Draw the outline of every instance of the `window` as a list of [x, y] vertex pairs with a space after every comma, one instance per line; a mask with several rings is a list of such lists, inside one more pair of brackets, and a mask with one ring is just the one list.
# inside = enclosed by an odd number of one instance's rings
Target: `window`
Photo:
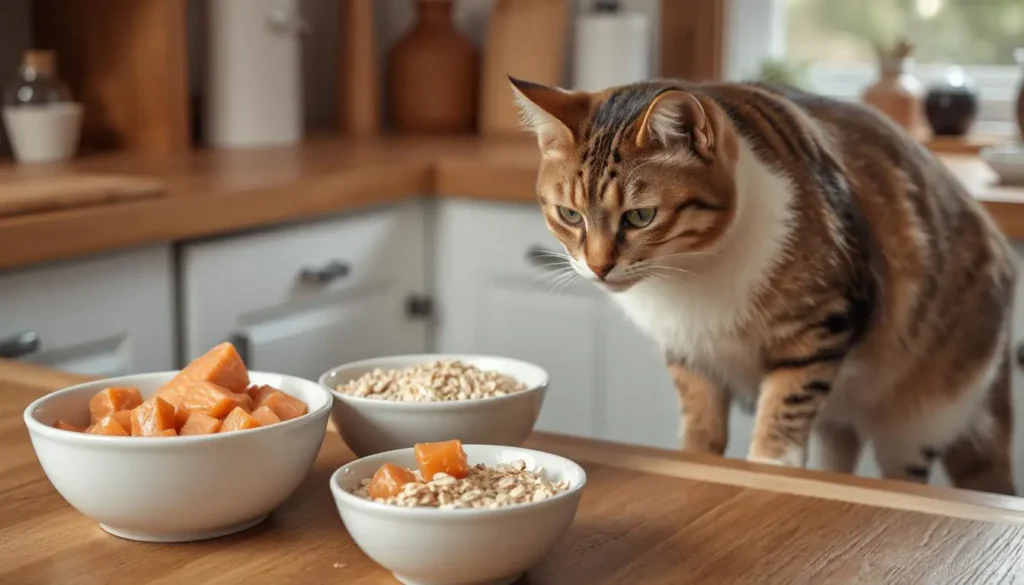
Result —
[[854, 100], [877, 76], [876, 57], [873, 46], [878, 40], [890, 45], [903, 34], [914, 44], [915, 74], [925, 87], [941, 79], [954, 66], [962, 66], [978, 87], [981, 104], [976, 130], [1000, 131], [1014, 120], [1014, 105], [1023, 67], [1014, 61], [1014, 50], [1024, 46], [1024, 0], [773, 0], [775, 10], [784, 10], [784, 57], [808, 64], [807, 83], [816, 92]]
[[961, 66], [975, 82], [980, 94], [980, 111], [974, 131], [1013, 134], [1016, 96], [1024, 67], [1014, 62], [1014, 50], [1024, 47], [1024, 0], [730, 0], [726, 76], [735, 80], [755, 76], [766, 58], [782, 58], [807, 66], [805, 82], [809, 89], [833, 97], [855, 100], [878, 76], [874, 42], [881, 41], [891, 45], [900, 35], [906, 35], [914, 44], [915, 74], [925, 87], [940, 80], [955, 65]]

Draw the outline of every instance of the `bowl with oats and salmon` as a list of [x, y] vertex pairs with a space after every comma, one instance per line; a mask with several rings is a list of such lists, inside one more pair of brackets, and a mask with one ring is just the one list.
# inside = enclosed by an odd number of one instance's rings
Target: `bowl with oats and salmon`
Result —
[[329, 484], [338, 510], [349, 534], [364, 553], [386, 569], [405, 585], [500, 585], [514, 582], [525, 572], [542, 560], [563, 538], [576, 515], [587, 479], [585, 471], [571, 460], [552, 454], [516, 447], [464, 444], [456, 438], [368, 456], [347, 464], [334, 473]]
[[26, 408], [24, 418], [35, 453], [49, 481], [69, 504], [98, 523], [107, 532], [126, 539], [155, 542], [182, 542], [211, 538], [238, 532], [259, 523], [295, 491], [307, 475], [325, 435], [332, 399], [329, 392], [317, 383], [292, 376], [248, 370], [232, 345], [221, 343], [180, 371], [138, 374], [98, 380], [72, 386], [41, 397]]
[[510, 358], [482, 355], [452, 354], [414, 354], [357, 361], [334, 368], [323, 374], [318, 381], [334, 395], [331, 417], [348, 447], [359, 457], [410, 447], [416, 444], [439, 441], [456, 436], [468, 444], [519, 446], [533, 429], [541, 410], [549, 380], [547, 372], [535, 364]]

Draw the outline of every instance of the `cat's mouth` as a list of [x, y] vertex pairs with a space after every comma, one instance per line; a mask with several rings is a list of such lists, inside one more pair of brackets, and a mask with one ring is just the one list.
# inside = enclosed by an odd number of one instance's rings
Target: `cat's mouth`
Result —
[[617, 293], [625, 291], [631, 288], [643, 279], [643, 275], [632, 273], [628, 270], [623, 270], [614, 268], [603, 275], [599, 275], [587, 265], [574, 260], [571, 263], [576, 272], [586, 280], [609, 292]]
[[643, 276], [636, 275], [624, 276], [626, 275], [612, 277], [603, 279], [591, 274], [586, 276], [587, 280], [601, 288], [609, 292], [616, 293], [628, 290], [644, 279]]

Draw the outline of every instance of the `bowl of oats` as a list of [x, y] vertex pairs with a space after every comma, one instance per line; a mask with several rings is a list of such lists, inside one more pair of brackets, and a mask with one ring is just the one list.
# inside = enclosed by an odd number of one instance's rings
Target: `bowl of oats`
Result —
[[460, 441], [450, 440], [365, 457], [342, 467], [331, 476], [330, 486], [341, 518], [353, 540], [367, 556], [388, 570], [404, 585], [510, 584], [543, 559], [561, 541], [575, 517], [586, 482], [585, 470], [571, 460], [552, 454], [522, 448], [488, 445], [462, 445]]
[[420, 354], [364, 360], [336, 367], [321, 376], [318, 382], [332, 391], [334, 398], [331, 417], [342, 438], [351, 450], [359, 457], [410, 447], [418, 443], [438, 441], [455, 436], [470, 444], [519, 446], [531, 432], [540, 412], [548, 384], [548, 372], [533, 364], [509, 358], [474, 355]]

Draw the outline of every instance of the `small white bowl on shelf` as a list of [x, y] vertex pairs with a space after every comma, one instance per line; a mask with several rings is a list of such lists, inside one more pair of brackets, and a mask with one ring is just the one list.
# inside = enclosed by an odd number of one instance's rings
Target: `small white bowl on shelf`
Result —
[[331, 476], [330, 485], [339, 513], [351, 537], [366, 555], [392, 573], [404, 585], [502, 585], [512, 583], [549, 553], [563, 537], [575, 517], [587, 478], [584, 470], [571, 460], [552, 454], [520, 448], [489, 445], [462, 445], [471, 465], [482, 463], [489, 466], [523, 460], [529, 470], [539, 470], [551, 482], [568, 481], [568, 490], [541, 501], [489, 509], [442, 509], [423, 507], [404, 507], [375, 502], [352, 494], [362, 480], [370, 478], [383, 463], [390, 463], [415, 469], [415, 449], [402, 449], [362, 458], [342, 467]]
[[152, 542], [185, 542], [228, 535], [258, 524], [296, 490], [308, 473], [324, 438], [332, 399], [326, 389], [311, 381], [287, 375], [249, 371], [250, 381], [255, 384], [267, 384], [306, 403], [308, 414], [270, 426], [221, 434], [154, 438], [103, 436], [56, 429], [52, 426], [58, 419], [81, 426], [88, 423], [90, 398], [106, 387], [137, 387], [145, 399], [177, 373], [173, 371], [108, 378], [77, 385], [41, 397], [27, 407], [23, 415], [35, 453], [48, 479], [67, 502], [111, 534], [127, 539]]
[[[348, 447], [359, 457], [413, 446], [417, 443], [442, 441], [458, 437], [464, 444], [483, 444], [513, 446], [521, 444], [531, 432], [541, 410], [549, 378], [545, 370], [533, 364], [511, 358], [477, 355], [447, 354], [420, 354], [385, 357], [354, 362], [333, 368], [319, 378], [320, 383], [331, 390], [334, 400], [331, 417]], [[439, 402], [412, 402], [360, 397], [337, 391], [337, 387], [375, 370], [398, 369], [440, 360], [458, 360], [483, 370], [495, 371], [510, 376], [526, 386], [525, 390], [498, 397]]]
[[1002, 185], [1024, 186], [1024, 142], [1012, 142], [984, 148], [980, 150], [979, 155], [999, 177]]

